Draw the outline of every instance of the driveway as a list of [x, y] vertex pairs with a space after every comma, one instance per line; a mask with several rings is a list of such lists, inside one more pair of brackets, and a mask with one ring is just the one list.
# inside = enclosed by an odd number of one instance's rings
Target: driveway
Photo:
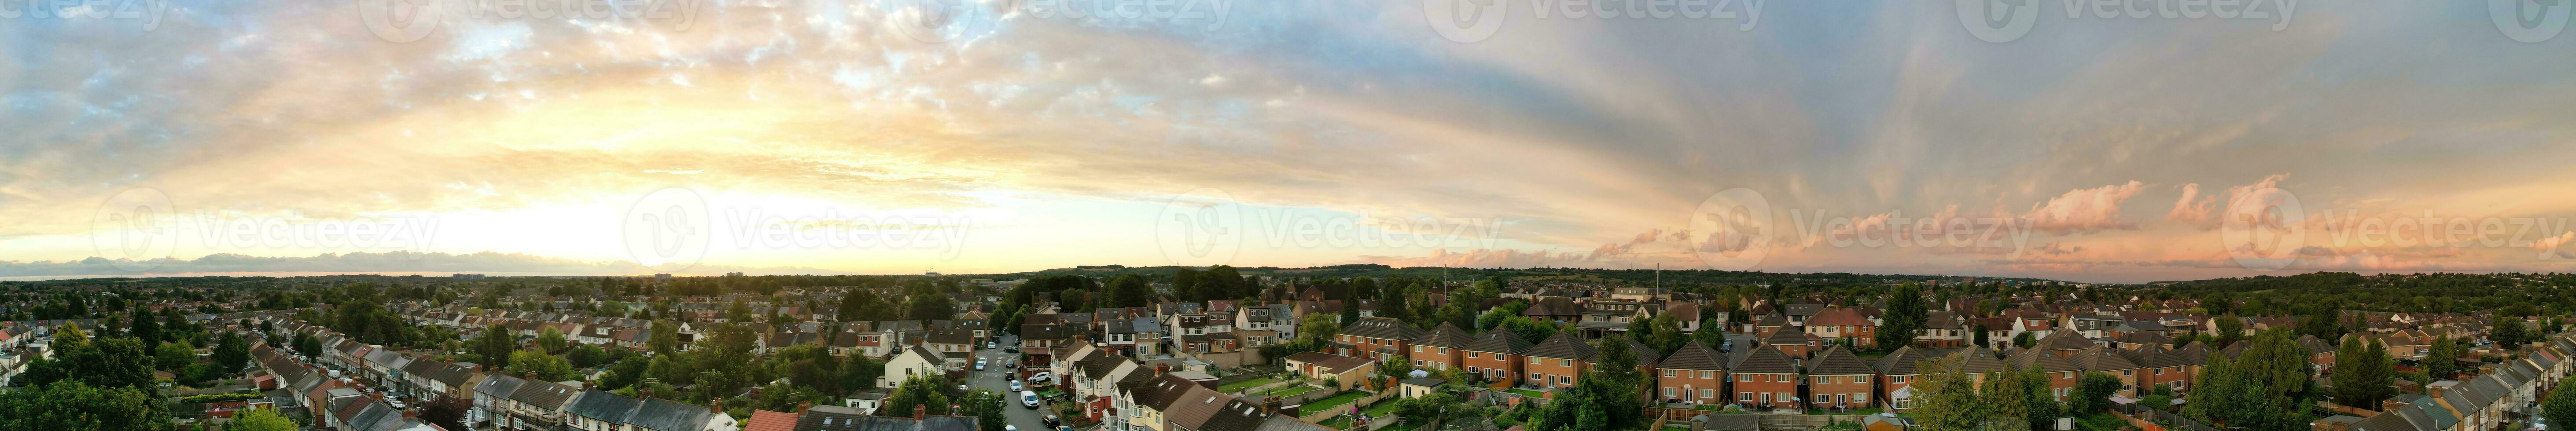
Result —
[[[1007, 360], [1017, 360], [1019, 355], [1009, 353], [1001, 349], [982, 349], [975, 356], [989, 361], [988, 369], [981, 371], [970, 371], [969, 385], [975, 390], [987, 390], [1003, 394], [1008, 404], [1004, 410], [1004, 415], [1009, 425], [1015, 426], [1022, 431], [1045, 431], [1049, 429], [1043, 422], [1043, 417], [1053, 412], [1052, 405], [1043, 405], [1037, 409], [1030, 409], [1021, 404], [1018, 393], [1008, 389], [1008, 380], [1016, 376], [1016, 370], [1000, 366]], [[1008, 346], [1016, 343], [1016, 338], [1004, 338], [999, 345]]]

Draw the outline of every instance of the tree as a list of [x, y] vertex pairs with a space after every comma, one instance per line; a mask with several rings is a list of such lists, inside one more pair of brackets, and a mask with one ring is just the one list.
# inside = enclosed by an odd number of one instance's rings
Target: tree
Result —
[[2023, 332], [2015, 335], [2013, 342], [2015, 347], [2024, 348], [2028, 348], [2035, 345], [2036, 340], [2032, 332]]
[[2242, 318], [2234, 315], [2223, 315], [2217, 319], [2217, 340], [2209, 347], [2214, 350], [2223, 348], [2232, 343], [2243, 339], [2245, 331], [2245, 323]]
[[1988, 348], [1994, 347], [1989, 342], [1989, 329], [1982, 324], [1972, 325], [1972, 331], [1970, 335], [1972, 338], [1972, 345], [1977, 347]]
[[2500, 312], [2494, 315], [2489, 339], [2499, 347], [2509, 349], [2536, 338], [2528, 334], [2529, 330], [2524, 324], [2524, 319], [2518, 316], [2511, 316]]
[[679, 330], [677, 324], [667, 320], [657, 320], [652, 324], [647, 342], [647, 346], [650, 351], [654, 352], [659, 356], [670, 356], [678, 353], [678, 341], [677, 337]]
[[195, 362], [195, 354], [194, 350], [181, 343], [162, 343], [154, 350], [154, 361], [158, 370], [177, 372]]
[[2344, 332], [2341, 326], [2341, 312], [2338, 307], [2321, 305], [2316, 307], [2312, 313], [2297, 322], [2298, 334], [2315, 336], [2322, 340], [2332, 340], [2340, 338]]
[[565, 354], [570, 350], [571, 344], [560, 331], [552, 327], [546, 327], [536, 340], [536, 346], [547, 354]]
[[952, 405], [950, 397], [945, 393], [947, 384], [945, 378], [935, 374], [915, 376], [904, 381], [887, 397], [879, 411], [882, 416], [910, 416], [915, 406], [927, 406], [927, 415], [946, 415]]
[[1976, 428], [1987, 415], [1984, 411], [1985, 405], [1979, 402], [1975, 393], [1976, 385], [1971, 376], [1964, 371], [1958, 355], [1924, 363], [1922, 379], [1910, 387], [1916, 389], [1919, 408], [1914, 411], [1926, 431], [1966, 431]]
[[277, 413], [275, 409], [269, 408], [260, 408], [239, 413], [233, 417], [233, 421], [224, 428], [225, 431], [294, 431], [298, 428], [293, 421]]
[[[2445, 335], [2436, 337], [2427, 348], [2427, 358], [2422, 361], [2423, 369], [2431, 379], [2436, 381], [2449, 379], [2457, 373], [2458, 369], [2457, 359], [2460, 355], [2458, 343]], [[2430, 381], [2416, 383], [2429, 385]]]
[[[165, 405], [143, 388], [91, 386], [75, 379], [0, 393], [0, 430], [122, 431], [160, 429], [167, 426], [170, 416]], [[138, 346], [141, 342], [127, 339]]]
[[2541, 416], [2547, 419], [2548, 424], [2561, 424], [2576, 423], [2570, 421], [2576, 421], [2576, 388], [2566, 388], [2562, 387], [2554, 390], [2547, 394], [2541, 405], [2542, 409]]
[[470, 350], [479, 358], [479, 362], [483, 364], [507, 364], [511, 354], [519, 349], [519, 344], [510, 330], [503, 326], [496, 324], [486, 326], [473, 342]]
[[975, 391], [965, 404], [961, 406], [961, 415], [978, 418], [979, 426], [979, 431], [1002, 431], [1007, 423], [1003, 412], [1004, 406], [1007, 402], [1002, 394], [990, 391]]
[[1928, 321], [1928, 306], [1923, 302], [1922, 293], [1919, 287], [1913, 282], [1905, 282], [1895, 289], [1887, 299], [1888, 307], [1882, 318], [1883, 322], [1875, 336], [1875, 343], [1879, 348], [1889, 350], [1910, 345], [1926, 326]]
[[318, 338], [308, 333], [300, 333], [293, 339], [292, 346], [299, 354], [309, 357], [320, 357], [322, 349]]
[[2384, 347], [2376, 339], [2364, 344], [2359, 337], [2345, 338], [2339, 349], [2332, 377], [2333, 393], [2333, 402], [2347, 406], [2376, 407], [2380, 401], [2394, 395], [2394, 367]]
[[441, 395], [418, 407], [418, 419], [438, 426], [448, 430], [465, 430], [464, 420], [472, 402], [467, 399]]
[[1100, 302], [1103, 307], [1140, 307], [1148, 305], [1152, 294], [1150, 283], [1144, 276], [1137, 274], [1125, 274], [1111, 279], [1107, 285], [1106, 294]]
[[509, 354], [508, 369], [514, 373], [535, 373], [533, 379], [550, 382], [567, 380], [575, 377], [575, 373], [568, 361], [563, 358], [534, 350], [522, 350]]
[[1341, 328], [1336, 319], [1340, 316], [1321, 313], [1314, 313], [1302, 318], [1296, 330], [1301, 337], [1316, 346], [1331, 340], [1337, 336]]
[[2080, 378], [2067, 402], [2068, 411], [2079, 415], [2095, 413], [2111, 407], [2108, 398], [2119, 390], [2124, 384], [2116, 377], [2105, 373], [2087, 372]]
[[2029, 417], [2033, 394], [2028, 390], [2027, 374], [2018, 369], [1987, 373], [1979, 391], [1980, 401], [1988, 410], [1988, 419], [1996, 430], [2027, 430], [2030, 426]]
[[248, 367], [251, 356], [248, 340], [238, 332], [228, 332], [219, 341], [211, 356], [214, 366], [226, 376], [231, 376]]
[[129, 336], [142, 340], [148, 345], [159, 345], [164, 338], [159, 329], [159, 325], [147, 310], [138, 309], [128, 316], [131, 322], [126, 331]]

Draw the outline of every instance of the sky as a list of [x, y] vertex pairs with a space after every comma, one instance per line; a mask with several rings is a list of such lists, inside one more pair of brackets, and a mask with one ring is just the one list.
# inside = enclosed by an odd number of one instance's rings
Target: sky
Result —
[[2012, 276], [2092, 282], [2135, 282], [2311, 272], [2557, 272], [2576, 262], [2576, 173], [2576, 35], [2560, 35], [2574, 6], [2515, 1], [2250, 1], [2238, 10], [2185, 1], [1475, 1], [1003, 0], [985, 1], [486, 0], [230, 1], [92, 0], [74, 8], [36, 1], [0, 3], [0, 10], [0, 276], [313, 272], [669, 273], [997, 273], [1086, 265], [1397, 266], [1650, 268]]

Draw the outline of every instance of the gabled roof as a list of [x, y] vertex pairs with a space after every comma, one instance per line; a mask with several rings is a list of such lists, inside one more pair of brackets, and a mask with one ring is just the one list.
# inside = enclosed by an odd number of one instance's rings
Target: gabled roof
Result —
[[1413, 344], [1419, 346], [1453, 348], [1464, 346], [1471, 341], [1468, 332], [1451, 323], [1444, 322], [1435, 328], [1422, 339]]
[[1471, 340], [1462, 348], [1469, 351], [1510, 354], [1520, 354], [1535, 346], [1524, 338], [1509, 331], [1501, 330], [1496, 330], [1477, 334], [1470, 336]]
[[1818, 312], [1807, 320], [1806, 325], [1854, 325], [1865, 326], [1876, 325], [1860, 314], [1857, 310], [1849, 308], [1829, 308]]
[[1856, 356], [1842, 346], [1835, 346], [1816, 358], [1808, 367], [1807, 374], [1814, 375], [1841, 375], [1874, 374], [1874, 369], [1865, 364]]
[[1903, 347], [1880, 358], [1873, 364], [1873, 368], [1880, 374], [1894, 376], [1913, 375], [1920, 374], [1919, 368], [1922, 362], [1935, 360], [1947, 355], [1945, 352], [1938, 352], [1933, 349], [1920, 349], [1911, 346]]
[[579, 389], [551, 382], [529, 381], [520, 385], [508, 398], [515, 401], [535, 406], [542, 409], [559, 409], [579, 393]]
[[1363, 317], [1344, 327], [1341, 333], [1345, 335], [1351, 335], [1371, 338], [1395, 340], [1413, 340], [1421, 338], [1425, 335], [1424, 331], [1408, 323], [1391, 318], [1381, 317]]
[[1736, 350], [1727, 367], [1730, 373], [1757, 373], [1792, 374], [1800, 372], [1797, 366], [1784, 354], [1777, 349], [1769, 348], [1746, 348]]
[[2037, 346], [2030, 350], [2082, 350], [2094, 345], [2080, 333], [2070, 329], [2061, 328], [2048, 333], [2044, 339], [2040, 340]]
[[635, 412], [637, 408], [644, 403], [640, 400], [594, 389], [586, 391], [563, 409], [566, 413], [610, 423], [625, 423]]
[[1576, 339], [1572, 331], [1558, 331], [1555, 335], [1531, 349], [1523, 353], [1524, 356], [1563, 359], [1583, 360], [1591, 358], [1599, 352], [1589, 344]]
[[2121, 354], [2120, 350], [2097, 345], [2073, 355], [2069, 359], [2080, 368], [2088, 371], [2101, 372], [2113, 372], [2140, 368], [2140, 365]]
[[1718, 348], [1708, 348], [1708, 343], [1700, 343], [1700, 341], [1692, 341], [1683, 344], [1679, 351], [1672, 351], [1672, 356], [1664, 356], [1664, 361], [1656, 361], [1656, 369], [1717, 369], [1720, 373], [1726, 368], [1726, 364], [1718, 364]]

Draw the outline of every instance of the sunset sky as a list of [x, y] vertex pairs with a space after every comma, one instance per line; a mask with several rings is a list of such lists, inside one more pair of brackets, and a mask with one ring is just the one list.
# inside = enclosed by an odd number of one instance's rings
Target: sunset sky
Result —
[[[1180, 10], [1107, 17], [1051, 2], [982, 2], [966, 13], [932, 14], [936, 1], [670, 1], [638, 16], [531, 17], [445, 2], [408, 26], [381, 18], [407, 1], [172, 1], [156, 17], [0, 18], [0, 242], [0, 276], [257, 271], [563, 272], [574, 261], [606, 272], [991, 273], [1103, 264], [1282, 266], [1381, 263], [1400, 266], [1702, 268], [2006, 276], [2129, 282], [2320, 271], [2566, 271], [2576, 266], [2576, 172], [2576, 35], [2540, 37], [2503, 28], [2486, 1], [2308, 1], [2268, 18], [2106, 17], [2041, 0], [2026, 32], [1989, 42], [1951, 1], [1720, 2], [1728, 17], [1582, 16], [1508, 0], [1484, 30], [1441, 25], [1449, 1], [1190, 1]], [[1884, 220], [1930, 216], [2009, 220], [1992, 245], [1885, 245]], [[2236, 204], [2293, 200], [2302, 215], [2264, 229], [2305, 235], [2261, 260], [2230, 253]], [[1707, 223], [1701, 204], [1739, 187], [1769, 208], [1767, 222]], [[2491, 241], [2418, 241], [2428, 215], [2442, 231], [2492, 226]], [[501, 255], [406, 257], [316, 255], [391, 252]], [[2368, 235], [2381, 222], [2407, 226], [2385, 242]], [[2563, 25], [2571, 4], [2538, 11]]]

